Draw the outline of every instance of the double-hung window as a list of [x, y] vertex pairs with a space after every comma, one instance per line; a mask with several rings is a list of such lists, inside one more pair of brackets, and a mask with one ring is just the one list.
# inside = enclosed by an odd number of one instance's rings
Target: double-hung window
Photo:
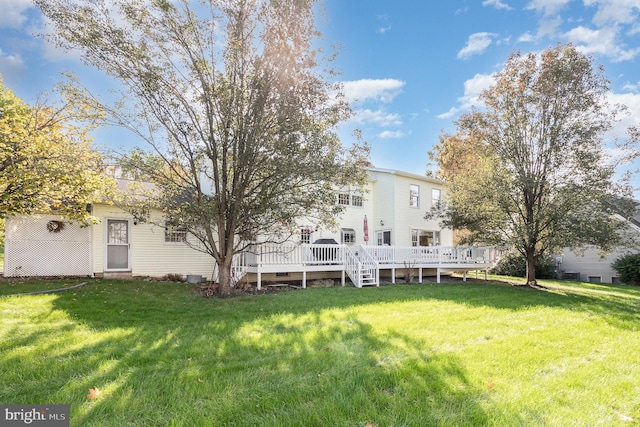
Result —
[[419, 198], [420, 194], [419, 187], [418, 185], [411, 184], [409, 190], [410, 195], [409, 193], [410, 198], [409, 196], [410, 203], [409, 201], [409, 206], [413, 208], [419, 208]]
[[178, 227], [170, 224], [171, 223], [165, 223], [165, 243], [185, 243], [187, 240], [187, 232], [186, 228], [182, 227]]
[[441, 190], [439, 189], [432, 189], [432, 208], [437, 209], [439, 209], [441, 204]]
[[341, 243], [346, 244], [351, 244], [355, 243], [356, 239], [355, 230], [350, 228], [344, 228], [342, 229], [341, 230]]

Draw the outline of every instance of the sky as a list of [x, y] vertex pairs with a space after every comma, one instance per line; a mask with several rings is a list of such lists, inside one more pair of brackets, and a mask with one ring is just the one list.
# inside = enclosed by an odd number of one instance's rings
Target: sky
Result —
[[[629, 113], [608, 136], [623, 136], [627, 125], [640, 125], [640, 0], [325, 0], [324, 17], [319, 18], [318, 25], [324, 34], [324, 43], [341, 45], [334, 67], [341, 71], [339, 78], [356, 114], [340, 127], [339, 134], [346, 145], [352, 141], [351, 130], [358, 127], [372, 148], [371, 161], [375, 167], [401, 170], [422, 175], [427, 171], [428, 154], [443, 132], [455, 132], [455, 120], [474, 106], [480, 106], [478, 95], [492, 84], [492, 76], [501, 69], [512, 51], [537, 52], [560, 43], [571, 42], [605, 68], [605, 73], [611, 82], [610, 102], [626, 104]], [[48, 27], [30, 0], [0, 0], [0, 69], [5, 85], [31, 104], [40, 93], [51, 89], [60, 78], [59, 71], [74, 71], [84, 85], [97, 92], [114, 85], [100, 71], [82, 66], [77, 53], [64, 53], [37, 35], [48, 32]], [[128, 148], [137, 144], [145, 146], [123, 131], [111, 128], [98, 131], [95, 135], [98, 147]]]

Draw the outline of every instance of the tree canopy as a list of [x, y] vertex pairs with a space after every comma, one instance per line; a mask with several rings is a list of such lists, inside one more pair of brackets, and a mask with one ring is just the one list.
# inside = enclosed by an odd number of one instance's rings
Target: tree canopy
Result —
[[[461, 116], [457, 123], [457, 132], [452, 135], [443, 134], [432, 155], [440, 168], [438, 175], [448, 183], [450, 196], [446, 210], [442, 214], [446, 225], [465, 232], [465, 239], [503, 245], [517, 250], [527, 261], [527, 283], [535, 285], [535, 259], [565, 247], [578, 248], [586, 244], [592, 244], [606, 250], [618, 244], [623, 236], [620, 232], [625, 222], [616, 219], [615, 213], [629, 214], [635, 203], [621, 203], [631, 196], [632, 190], [627, 177], [617, 175], [617, 166], [637, 155], [638, 150], [627, 150], [631, 157], [615, 160], [607, 156], [605, 137], [623, 107], [607, 105], [606, 96], [610, 89], [602, 68], [594, 68], [593, 59], [582, 54], [573, 45], [560, 45], [537, 54], [522, 55], [518, 51], [509, 57], [503, 70], [495, 76], [495, 83], [481, 95], [485, 107]], [[627, 148], [637, 142], [637, 129], [630, 129], [628, 138], [618, 142]]]
[[0, 78], [0, 219], [8, 215], [42, 213], [56, 213], [64, 217], [85, 222], [93, 220], [86, 208], [89, 203], [95, 202], [97, 197], [107, 195], [112, 187], [110, 180], [101, 175], [102, 158], [91, 146], [91, 138], [89, 133], [101, 118], [102, 114], [74, 98], [65, 85], [59, 85], [58, 92], [62, 97], [57, 100], [43, 98], [34, 106], [28, 105], [7, 88]]
[[230, 293], [232, 257], [259, 236], [262, 241], [287, 239], [302, 216], [314, 218], [329, 225], [340, 210], [336, 203], [336, 189], [363, 184], [367, 174], [360, 166], [368, 155], [367, 146], [358, 142], [346, 149], [335, 134], [335, 126], [352, 114], [337, 85], [330, 82], [335, 74], [317, 41], [320, 36], [315, 23], [315, 1], [209, 0], [197, 3], [186, 0], [110, 0], [36, 0], [41, 9], [57, 28], [56, 41], [64, 47], [81, 49], [85, 61], [120, 81], [134, 106], [131, 110], [112, 110], [115, 121], [128, 127], [147, 142], [147, 149], [139, 149], [121, 159], [131, 169], [155, 182], [159, 197], [154, 202], [165, 210], [168, 220], [186, 229], [198, 242], [193, 246], [210, 254], [216, 261], [222, 293]]

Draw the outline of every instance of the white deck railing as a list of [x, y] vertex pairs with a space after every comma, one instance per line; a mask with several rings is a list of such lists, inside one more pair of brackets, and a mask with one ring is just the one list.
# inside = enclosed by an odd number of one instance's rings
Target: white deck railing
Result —
[[[495, 247], [445, 246], [411, 247], [384, 246], [362, 246], [353, 249], [354, 252], [363, 250], [367, 254], [366, 258], [359, 254], [358, 259], [363, 261], [369, 259], [381, 266], [388, 264], [402, 265], [406, 263], [415, 265], [464, 264], [492, 264], [496, 262], [497, 252]], [[243, 261], [247, 266], [294, 266], [327, 265], [344, 265], [348, 262], [346, 256], [348, 248], [344, 245], [318, 244], [291, 244], [267, 244], [257, 245], [244, 254]]]
[[439, 264], [493, 264], [496, 260], [496, 252], [494, 247], [435, 246], [423, 247], [370, 246], [363, 247], [380, 265], [389, 264]]

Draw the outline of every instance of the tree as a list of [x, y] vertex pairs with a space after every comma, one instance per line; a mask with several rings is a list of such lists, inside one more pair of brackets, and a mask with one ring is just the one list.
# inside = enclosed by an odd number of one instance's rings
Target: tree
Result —
[[13, 94], [0, 80], [0, 218], [17, 214], [31, 214], [39, 212], [53, 212], [67, 218], [88, 222], [93, 220], [86, 208], [88, 204], [94, 202], [98, 195], [108, 195], [111, 182], [100, 174], [102, 163], [101, 156], [91, 148], [90, 132], [102, 117], [102, 113], [93, 109], [74, 98], [67, 85], [62, 84], [57, 88], [62, 97], [58, 101], [42, 99], [33, 107], [27, 104]]
[[319, 68], [325, 63], [322, 50], [313, 46], [320, 35], [314, 21], [314, 0], [281, 1], [277, 0], [207, 0], [194, 7], [189, 0], [115, 1], [37, 0], [37, 4], [57, 29], [56, 41], [64, 47], [81, 49], [85, 61], [119, 80], [136, 104], [130, 112], [113, 111], [116, 120], [134, 131], [149, 144], [151, 151], [137, 150], [123, 159], [129, 169], [139, 169], [156, 184], [157, 196], [153, 202], [165, 211], [169, 221], [188, 230], [197, 241], [194, 247], [211, 255], [217, 264], [221, 294], [231, 293], [231, 272], [233, 257], [260, 235], [260, 241], [281, 241], [290, 236], [297, 219], [307, 215], [329, 224], [340, 211], [335, 202], [337, 188], [363, 184], [366, 176], [360, 165], [367, 156], [367, 146], [357, 143], [348, 148], [343, 148], [333, 128], [352, 113], [338, 86], [329, 82], [335, 72]]
[[[623, 108], [606, 104], [609, 84], [601, 68], [594, 69], [592, 59], [583, 55], [570, 44], [548, 49], [538, 55], [514, 53], [508, 59], [504, 69], [495, 76], [495, 84], [481, 95], [486, 109], [473, 111], [460, 117], [456, 134], [442, 136], [432, 155], [440, 167], [439, 175], [448, 182], [450, 198], [447, 209], [442, 213], [446, 225], [466, 231], [467, 240], [505, 245], [518, 251], [526, 260], [526, 279], [530, 286], [536, 286], [535, 261], [563, 247], [577, 248], [590, 243], [607, 250], [618, 244], [624, 235], [619, 232], [625, 223], [616, 219], [614, 214], [627, 212], [620, 196], [630, 196], [631, 189], [624, 177], [616, 182], [616, 163], [606, 157], [604, 137]], [[620, 143], [628, 148], [637, 141], [637, 129], [631, 129], [627, 140]], [[627, 161], [638, 153], [636, 149], [626, 158], [618, 161]]]

